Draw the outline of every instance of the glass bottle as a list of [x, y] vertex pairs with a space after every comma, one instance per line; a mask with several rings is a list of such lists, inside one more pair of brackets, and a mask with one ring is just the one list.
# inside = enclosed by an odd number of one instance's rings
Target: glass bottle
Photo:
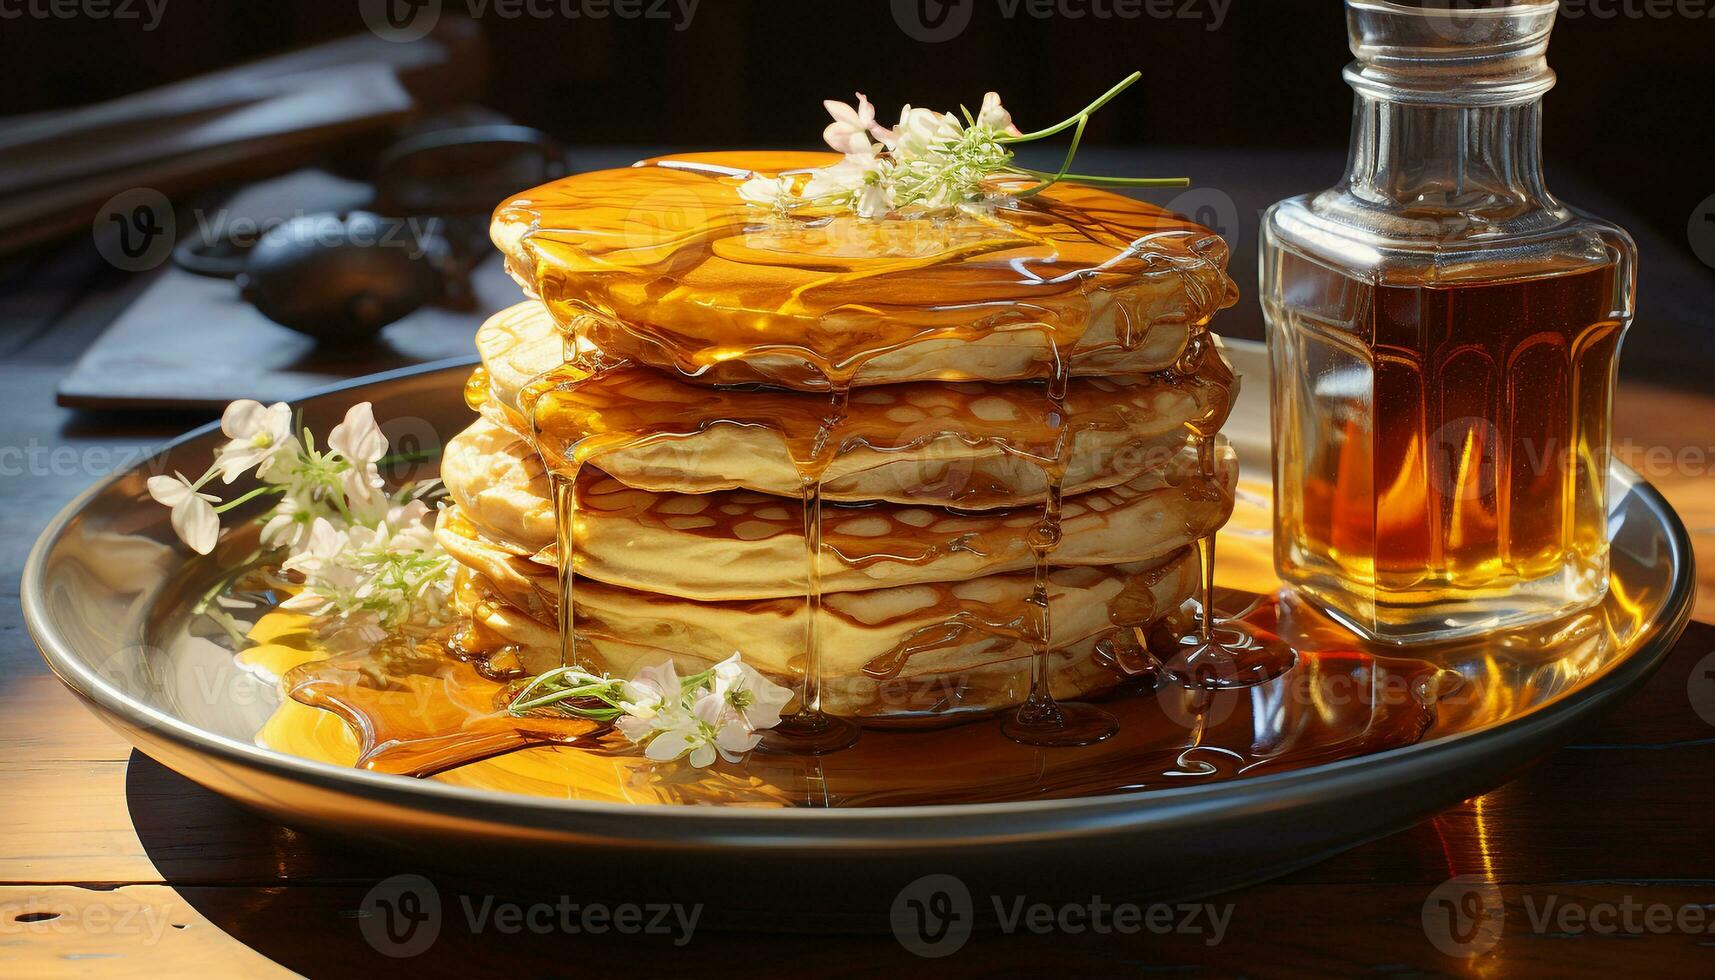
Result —
[[1562, 616], [1600, 601], [1607, 588], [1606, 492], [1612, 399], [1620, 343], [1634, 312], [1636, 249], [1624, 230], [1563, 205], [1544, 185], [1540, 156], [1541, 99], [1555, 81], [1545, 56], [1558, 5], [1552, 0], [1519, 0], [1469, 10], [1386, 0], [1349, 0], [1347, 7], [1356, 108], [1347, 172], [1336, 188], [1280, 202], [1264, 216], [1260, 280], [1272, 363], [1277, 569], [1284, 582], [1316, 605], [1372, 639], [1398, 644], [1439, 641]]

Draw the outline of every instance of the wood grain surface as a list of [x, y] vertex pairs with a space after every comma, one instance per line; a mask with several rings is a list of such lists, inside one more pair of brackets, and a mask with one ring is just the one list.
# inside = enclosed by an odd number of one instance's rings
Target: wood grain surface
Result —
[[[376, 923], [364, 902], [376, 883], [417, 870], [301, 835], [241, 810], [133, 751], [49, 676], [21, 623], [16, 583], [26, 551], [53, 512], [93, 480], [201, 419], [191, 416], [88, 415], [54, 406], [55, 385], [86, 346], [143, 285], [88, 265], [86, 244], [0, 272], [0, 976], [312, 976], [749, 975], [857, 976], [879, 972], [1004, 975], [1047, 969], [1068, 975], [1252, 975], [1711, 976], [1715, 963], [1715, 627], [1695, 624], [1648, 686], [1557, 753], [1505, 785], [1410, 828], [1279, 880], [1208, 900], [1226, 918], [1223, 932], [1122, 933], [974, 934], [955, 955], [934, 961], [913, 956], [892, 936], [807, 936], [699, 931], [682, 947], [670, 936], [496, 934], [496, 922], [472, 930], [463, 909], [553, 897], [483, 895], [481, 885], [437, 882], [443, 913], [439, 937], [427, 954], [399, 959], [371, 940]], [[1695, 533], [1702, 590], [1696, 616], [1715, 622], [1715, 394], [1628, 376], [1617, 409], [1620, 453], [1663, 490]], [[1498, 932], [1452, 936], [1436, 910], [1487, 899], [1504, 911]]]

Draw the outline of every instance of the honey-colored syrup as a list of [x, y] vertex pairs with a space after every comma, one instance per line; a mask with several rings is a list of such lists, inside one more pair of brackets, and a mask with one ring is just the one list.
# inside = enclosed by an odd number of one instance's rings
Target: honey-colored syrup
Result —
[[[1072, 752], [1049, 751], [1002, 736], [1006, 718], [928, 730], [871, 731], [846, 751], [811, 759], [763, 753], [703, 770], [646, 761], [612, 731], [594, 723], [552, 716], [516, 718], [504, 711], [507, 671], [495, 669], [505, 652], [466, 644], [449, 634], [303, 664], [286, 672], [284, 685], [292, 697], [263, 731], [262, 742], [288, 752], [386, 772], [435, 777], [466, 785], [566, 798], [691, 805], [786, 806], [885, 806], [991, 802], [1140, 792], [1294, 769], [1414, 744], [1436, 723], [1441, 700], [1462, 692], [1447, 672], [1424, 662], [1368, 652], [1338, 626], [1302, 608], [1239, 592], [1224, 592], [1218, 601], [1228, 620], [1252, 635], [1319, 639], [1294, 670], [1243, 692], [1183, 687], [1150, 672], [1099, 704], [1117, 723], [1114, 737]], [[1104, 645], [1112, 657], [1137, 658], [1119, 630]], [[329, 731], [306, 706], [329, 709], [346, 723]]]
[[1607, 579], [1605, 490], [1612, 391], [1623, 321], [1616, 313], [1617, 267], [1612, 264], [1442, 285], [1380, 285], [1363, 282], [1287, 251], [1279, 276], [1287, 285], [1280, 322], [1291, 325], [1276, 337], [1277, 409], [1286, 432], [1277, 461], [1278, 559], [1283, 577], [1379, 635], [1412, 620], [1493, 597], [1537, 615], [1559, 613], [1600, 600]]
[[[942, 364], [933, 380], [1007, 380], [1049, 377], [1062, 360], [1073, 374], [1116, 373], [1080, 367], [1104, 351], [1142, 350], [1164, 340], [1170, 365], [1189, 333], [1237, 298], [1225, 271], [1226, 245], [1213, 233], [1156, 207], [1101, 190], [1062, 183], [1034, 197], [976, 205], [947, 214], [869, 220], [834, 212], [773, 216], [744, 202], [736, 188], [751, 174], [773, 175], [836, 162], [832, 154], [718, 153], [654, 159], [631, 168], [578, 175], [526, 192], [496, 211], [495, 236], [514, 275], [536, 293], [567, 332], [582, 334], [611, 355], [713, 382], [765, 381], [793, 388], [829, 391], [848, 386], [908, 380], [913, 360]], [[1023, 373], [1005, 348], [1027, 349]]]

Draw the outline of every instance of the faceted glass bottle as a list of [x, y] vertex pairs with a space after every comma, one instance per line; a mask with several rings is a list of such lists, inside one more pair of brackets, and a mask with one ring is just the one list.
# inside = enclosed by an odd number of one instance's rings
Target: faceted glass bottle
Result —
[[1557, 4], [1531, 0], [1465, 11], [1383, 0], [1349, 0], [1348, 11], [1356, 110], [1347, 174], [1336, 188], [1278, 203], [1264, 218], [1261, 281], [1272, 367], [1277, 569], [1284, 582], [1319, 607], [1372, 639], [1398, 644], [1441, 641], [1559, 617], [1600, 601], [1607, 587], [1606, 493], [1612, 397], [1620, 342], [1633, 316], [1636, 250], [1623, 229], [1567, 207], [1546, 190], [1540, 162], [1541, 99], [1555, 81], [1545, 59]]

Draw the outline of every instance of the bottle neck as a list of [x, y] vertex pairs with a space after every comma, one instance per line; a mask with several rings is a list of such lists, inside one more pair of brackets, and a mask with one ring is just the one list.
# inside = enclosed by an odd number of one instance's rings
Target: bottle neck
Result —
[[1544, 184], [1541, 160], [1541, 97], [1510, 103], [1475, 105], [1436, 104], [1395, 99], [1359, 90], [1347, 171], [1341, 190], [1369, 206], [1397, 214], [1430, 217], [1456, 214], [1493, 221], [1558, 206]]

